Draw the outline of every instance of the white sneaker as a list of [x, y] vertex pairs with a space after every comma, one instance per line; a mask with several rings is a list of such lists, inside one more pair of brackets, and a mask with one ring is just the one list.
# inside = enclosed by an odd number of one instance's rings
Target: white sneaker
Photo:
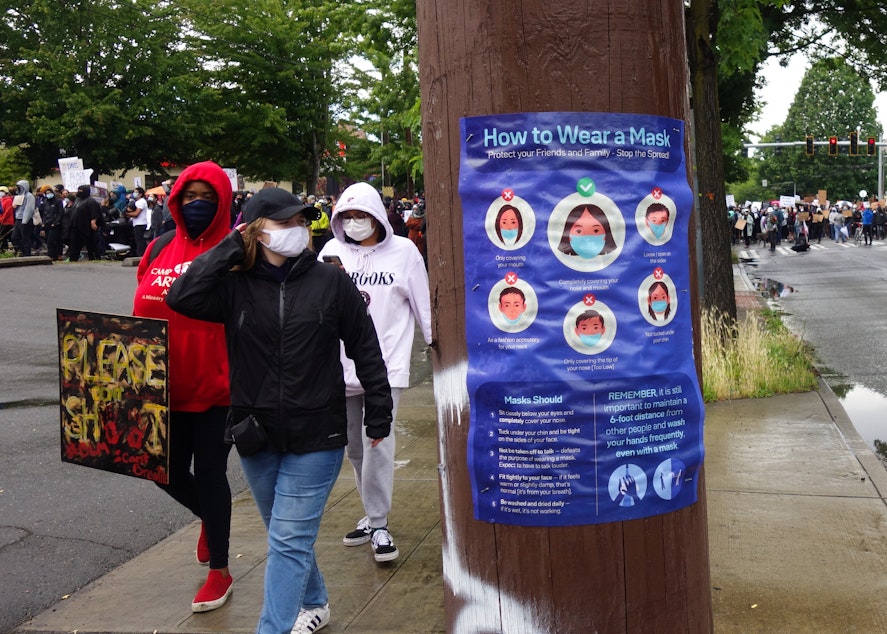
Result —
[[316, 632], [324, 627], [329, 623], [330, 617], [329, 603], [325, 605], [309, 609], [301, 608], [297, 619], [292, 629], [292, 634], [309, 634]]
[[400, 555], [394, 543], [393, 538], [386, 527], [382, 528], [372, 529], [372, 545], [374, 552], [374, 557], [377, 562], [385, 562], [394, 560]]
[[348, 533], [343, 539], [344, 546], [358, 546], [366, 543], [370, 541], [372, 533], [369, 518], [365, 516], [357, 524], [355, 530]]

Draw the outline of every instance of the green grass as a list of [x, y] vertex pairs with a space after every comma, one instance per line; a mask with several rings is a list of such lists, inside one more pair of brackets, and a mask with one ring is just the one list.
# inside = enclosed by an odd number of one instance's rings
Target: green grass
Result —
[[748, 311], [738, 323], [730, 336], [723, 336], [729, 329], [726, 320], [707, 311], [703, 313], [701, 330], [703, 378], [703, 397], [706, 402], [771, 396], [777, 394], [809, 391], [816, 388], [817, 377], [811, 352], [807, 345], [788, 330], [774, 311], [766, 309], [758, 311]]

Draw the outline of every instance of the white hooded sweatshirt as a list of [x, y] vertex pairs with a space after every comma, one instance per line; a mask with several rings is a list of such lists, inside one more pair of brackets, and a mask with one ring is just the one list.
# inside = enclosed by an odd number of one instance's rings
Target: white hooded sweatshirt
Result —
[[[432, 344], [429, 283], [422, 256], [412, 241], [394, 234], [378, 192], [369, 183], [355, 183], [342, 193], [333, 211], [330, 224], [335, 239], [327, 242], [318, 256], [321, 261], [324, 256], [338, 255], [345, 269], [365, 299], [377, 332], [391, 387], [409, 388], [409, 373], [415, 325], [418, 320], [426, 344]], [[356, 210], [370, 214], [385, 231], [380, 243], [370, 246], [363, 246], [347, 240], [339, 213], [348, 210]], [[348, 396], [358, 395], [364, 391], [356, 375], [354, 364], [342, 353], [341, 357]]]

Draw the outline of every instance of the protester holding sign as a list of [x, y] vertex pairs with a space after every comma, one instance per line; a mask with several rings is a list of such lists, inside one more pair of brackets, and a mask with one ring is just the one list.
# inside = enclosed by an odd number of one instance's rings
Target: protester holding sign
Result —
[[[219, 243], [227, 235], [232, 192], [228, 178], [219, 166], [209, 161], [189, 166], [177, 181], [169, 197], [169, 207], [178, 228], [151, 243], [139, 265], [134, 306], [134, 315], [169, 320], [170, 430], [170, 483], [159, 486], [203, 521], [196, 554], [199, 562], [210, 567], [206, 582], [191, 602], [194, 612], [213, 610], [224, 604], [230, 595], [233, 581], [228, 568], [231, 509], [231, 493], [226, 473], [230, 446], [224, 440], [229, 398], [227, 357], [223, 326], [176, 314], [164, 301], [171, 284], [197, 256]], [[193, 458], [194, 472], [190, 471]]]
[[315, 558], [314, 546], [327, 499], [340, 471], [347, 438], [345, 383], [339, 355], [341, 341], [365, 391], [365, 434], [379, 443], [391, 433], [392, 398], [377, 336], [363, 297], [347, 274], [337, 267], [319, 263], [309, 245], [309, 223], [319, 217], [318, 209], [273, 186], [262, 190], [245, 206], [244, 219], [219, 245], [193, 261], [187, 271], [173, 284], [166, 302], [189, 317], [224, 323], [228, 345], [232, 399], [231, 433], [254, 498], [268, 531], [269, 550], [265, 572], [264, 602], [257, 633], [312, 632], [329, 623], [328, 592]]

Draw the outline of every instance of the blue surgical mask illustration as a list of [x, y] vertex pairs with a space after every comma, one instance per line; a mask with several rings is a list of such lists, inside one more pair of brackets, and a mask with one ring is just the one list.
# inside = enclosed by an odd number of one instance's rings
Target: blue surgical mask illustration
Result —
[[596, 334], [590, 335], [580, 334], [579, 337], [580, 340], [583, 345], [591, 347], [595, 346], [599, 344], [603, 334]]
[[587, 259], [593, 258], [601, 253], [605, 245], [605, 237], [602, 235], [575, 235], [570, 237], [570, 247], [581, 257]]
[[518, 233], [518, 229], [508, 230], [503, 229], [501, 232], [502, 237], [505, 242], [513, 242], [517, 239]]
[[668, 301], [664, 300], [659, 300], [651, 302], [651, 306], [653, 311], [659, 313], [664, 312], [668, 306]]
[[656, 239], [661, 239], [664, 234], [667, 225], [666, 223], [658, 224], [650, 223], [648, 226]]

